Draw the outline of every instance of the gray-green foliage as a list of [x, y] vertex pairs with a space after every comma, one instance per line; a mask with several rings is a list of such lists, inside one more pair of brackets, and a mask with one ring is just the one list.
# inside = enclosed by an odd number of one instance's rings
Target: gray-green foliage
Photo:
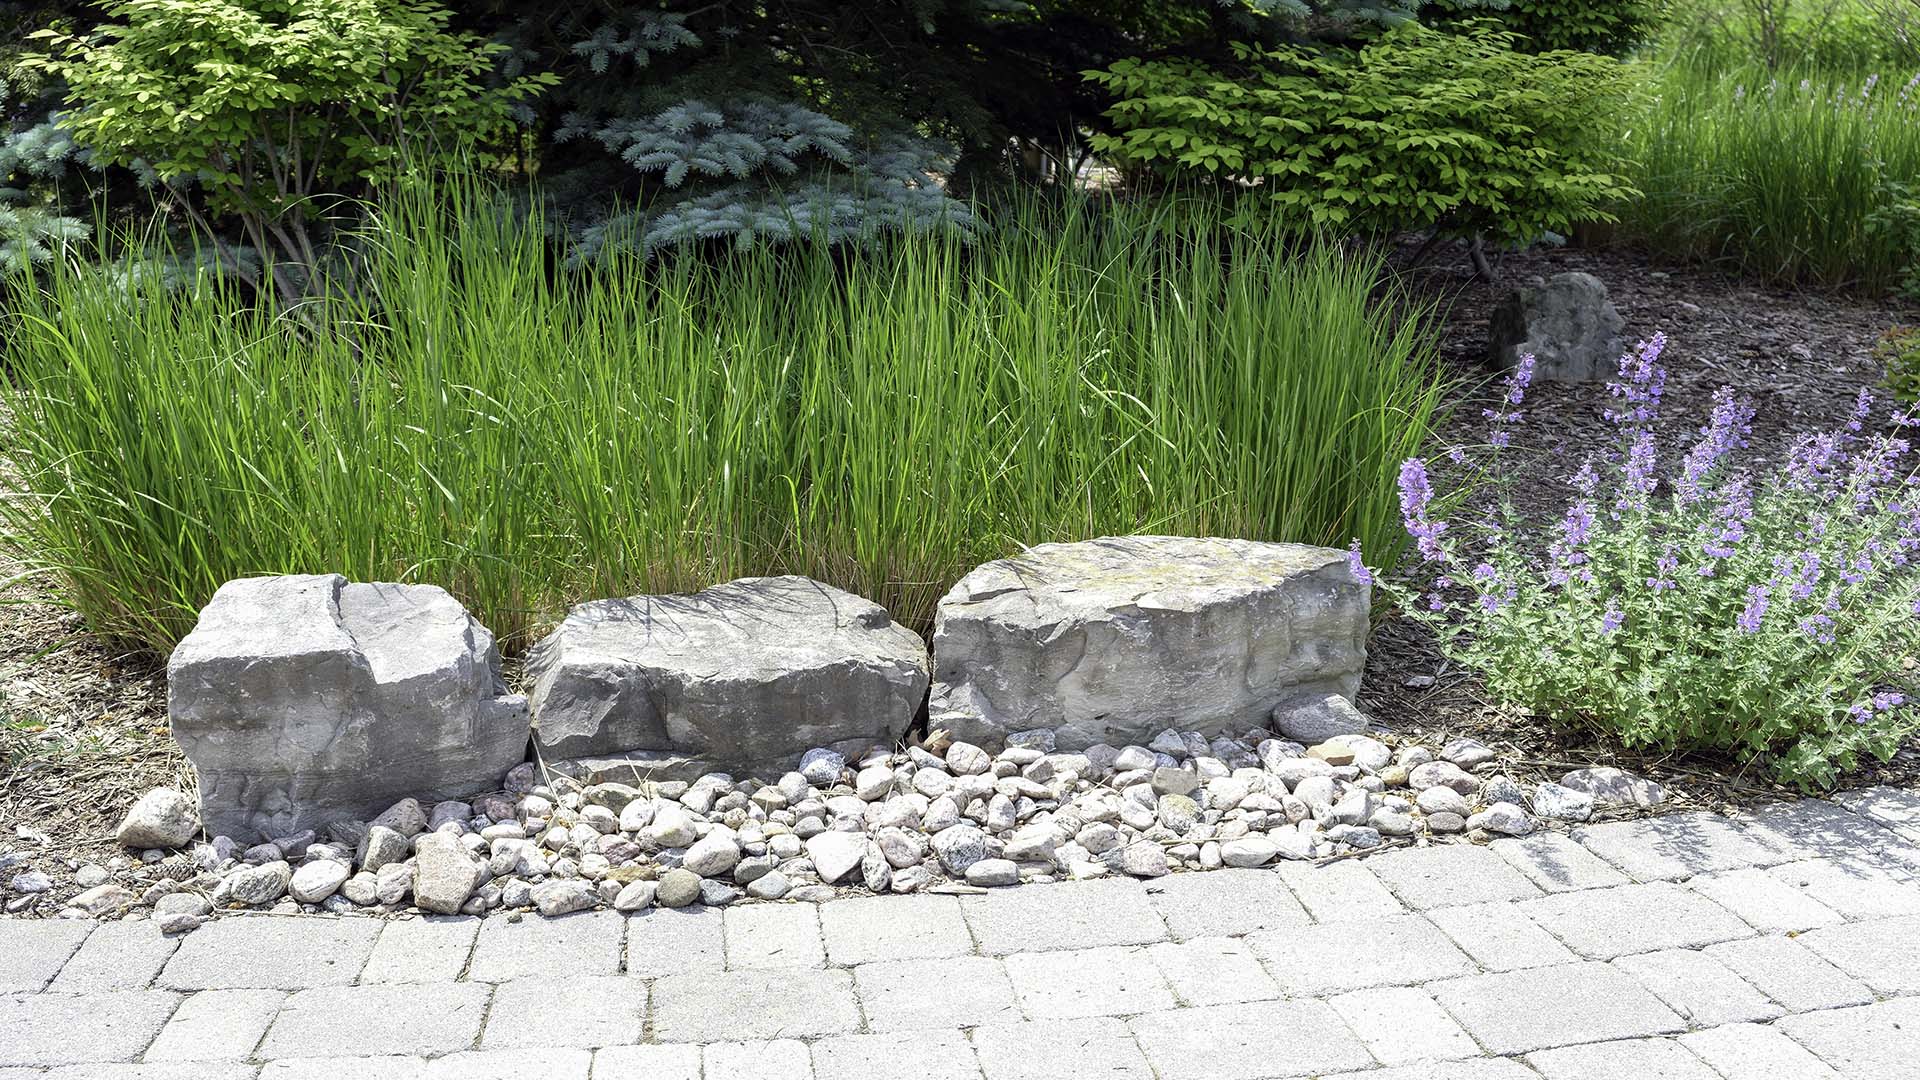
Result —
[[[45, 264], [62, 246], [86, 239], [92, 231], [84, 221], [61, 212], [55, 191], [58, 183], [72, 171], [85, 166], [85, 153], [75, 146], [68, 132], [51, 117], [0, 135], [0, 267], [16, 270]], [[6, 87], [0, 83], [0, 103], [4, 103]]]
[[637, 172], [658, 177], [667, 193], [649, 206], [619, 210], [582, 230], [576, 258], [595, 258], [610, 248], [637, 247], [645, 251], [681, 243], [726, 238], [740, 248], [815, 235], [835, 243], [870, 237], [882, 229], [971, 231], [975, 222], [968, 206], [948, 197], [930, 174], [931, 152], [925, 143], [898, 137], [876, 147], [862, 147], [849, 126], [792, 102], [750, 101], [724, 106], [689, 100], [647, 117], [621, 118], [564, 129], [565, 137], [592, 137]]
[[[867, 239], [887, 230], [971, 232], [976, 224], [968, 206], [949, 197], [931, 174], [941, 160], [940, 147], [906, 129], [865, 133], [800, 101], [771, 97], [752, 88], [726, 93], [695, 58], [674, 71], [663, 70], [661, 58], [707, 46], [682, 14], [640, 10], [587, 29], [566, 47], [596, 76], [616, 76], [611, 93], [575, 86], [578, 100], [562, 116], [553, 136], [556, 142], [597, 146], [628, 171], [622, 198], [606, 198], [604, 188], [571, 206], [575, 236], [572, 260], [579, 264], [621, 249], [651, 251], [688, 242], [725, 241], [743, 248], [812, 236], [835, 243]], [[563, 179], [548, 189], [564, 193], [585, 186]], [[511, 63], [526, 63], [524, 50], [514, 51]], [[579, 172], [595, 173], [591, 162]]]

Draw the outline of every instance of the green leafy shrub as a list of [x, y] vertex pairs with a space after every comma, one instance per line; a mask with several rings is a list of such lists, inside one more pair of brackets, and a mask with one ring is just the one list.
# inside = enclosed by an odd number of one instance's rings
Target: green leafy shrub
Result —
[[1618, 115], [1628, 90], [1623, 68], [1614, 60], [1584, 53], [1516, 53], [1513, 35], [1477, 27], [1452, 35], [1406, 23], [1355, 50], [1285, 47], [1262, 52], [1238, 46], [1236, 68], [1221, 71], [1192, 60], [1124, 61], [1086, 75], [1119, 97], [1108, 113], [1118, 132], [1096, 138], [1096, 148], [1123, 162], [1182, 176], [1205, 175], [1255, 187], [1300, 222], [1378, 233], [1428, 227], [1450, 237], [1482, 234], [1508, 244], [1524, 244], [1583, 222], [1612, 220], [1605, 206], [1630, 194], [1617, 148]]
[[1646, 40], [1660, 22], [1662, 0], [1500, 0], [1491, 4], [1442, 0], [1425, 8], [1428, 24], [1444, 27], [1466, 18], [1492, 17], [1504, 28], [1515, 33], [1528, 51], [1540, 52], [1568, 50], [1623, 56]]
[[[80, 36], [42, 30], [51, 52], [33, 62], [64, 80], [71, 105], [60, 126], [101, 165], [144, 163], [166, 185], [201, 184], [211, 213], [236, 215], [252, 247], [308, 268], [318, 264], [320, 254], [308, 223], [336, 196], [358, 192], [393, 175], [409, 152], [444, 150], [497, 136], [508, 128], [514, 103], [551, 79], [533, 74], [496, 88], [484, 85], [498, 46], [448, 28], [450, 12], [430, 0], [230, 0], [208, 4], [163, 0], [120, 0], [106, 8], [111, 20]], [[195, 201], [181, 198], [176, 205], [198, 215]], [[203, 220], [208, 236], [221, 234]]]
[[[1658, 335], [1622, 357], [1607, 416], [1619, 429], [1617, 449], [1591, 457], [1568, 481], [1569, 506], [1558, 522], [1525, 515], [1497, 495], [1485, 505], [1438, 490], [1422, 459], [1409, 459], [1400, 477], [1402, 515], [1422, 557], [1411, 589], [1388, 582], [1410, 615], [1435, 627], [1448, 656], [1483, 675], [1492, 698], [1562, 722], [1589, 724], [1636, 747], [1720, 751], [1765, 763], [1780, 780], [1807, 789], [1822, 787], [1869, 759], [1887, 760], [1920, 726], [1914, 674], [1920, 655], [1920, 512], [1912, 500], [1916, 475], [1908, 440], [1868, 431], [1873, 399], [1864, 391], [1842, 427], [1798, 438], [1783, 463], [1747, 460], [1752, 406], [1723, 387], [1695, 441], [1664, 469], [1656, 437], [1666, 373], [1657, 361], [1665, 340]], [[1464, 457], [1466, 468], [1488, 478], [1510, 477], [1523, 464], [1501, 459], [1517, 421], [1532, 361], [1524, 359], [1493, 410], [1492, 459]], [[1550, 456], [1533, 467], [1563, 468]]]
[[872, 597], [921, 630], [949, 585], [975, 564], [1042, 542], [1148, 530], [1339, 543], [1356, 534], [1386, 553], [1401, 542], [1391, 491], [1395, 467], [1427, 438], [1442, 391], [1429, 312], [1381, 284], [1377, 261], [1300, 245], [1272, 225], [1228, 225], [1210, 205], [1008, 209], [971, 247], [948, 235], [906, 234], [881, 245], [834, 249], [812, 243], [703, 258], [616, 252], [587, 270], [554, 274], [544, 223], [477, 196], [452, 209], [392, 197], [368, 227], [363, 288], [310, 301], [299, 321], [247, 303], [225, 282], [141, 297], [59, 265], [14, 307], [10, 326], [0, 539], [60, 587], [97, 632], [166, 651], [217, 587], [235, 575], [301, 570], [446, 585], [513, 647], [584, 598], [694, 588], [746, 574], [801, 572]]
[[1885, 368], [1885, 384], [1898, 400], [1911, 404], [1920, 403], [1920, 328], [1908, 326], [1897, 326], [1889, 329], [1876, 343], [1872, 354]]

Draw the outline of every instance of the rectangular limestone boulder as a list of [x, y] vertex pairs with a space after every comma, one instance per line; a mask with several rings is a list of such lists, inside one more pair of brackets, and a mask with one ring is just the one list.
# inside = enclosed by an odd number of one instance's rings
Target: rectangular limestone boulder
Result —
[[966, 575], [938, 604], [933, 650], [935, 672], [927, 723], [966, 741], [998, 747], [1010, 733], [1051, 728], [1060, 750], [1147, 743], [1162, 729], [1234, 735], [1265, 726], [1275, 706], [1306, 693], [1355, 694], [1365, 662], [1371, 589], [1353, 577], [1344, 551], [1300, 545], [1211, 538], [1132, 536], [1038, 546], [1018, 556], [984, 564]]
[[850, 753], [899, 741], [925, 699], [930, 666], [924, 641], [873, 602], [802, 576], [743, 578], [688, 595], [639, 596], [582, 603], [528, 655], [535, 742], [543, 760], [563, 772], [601, 774], [606, 762], [687, 761], [759, 775], [778, 775], [810, 748], [828, 748]]
[[168, 703], [172, 732], [197, 771], [206, 830], [246, 840], [289, 834], [335, 821], [369, 819], [405, 796], [432, 802], [496, 789], [504, 773], [524, 759], [530, 734], [526, 698], [506, 692], [493, 636], [442, 588], [424, 585], [348, 582], [340, 575], [288, 575], [233, 580], [221, 586], [169, 660]]

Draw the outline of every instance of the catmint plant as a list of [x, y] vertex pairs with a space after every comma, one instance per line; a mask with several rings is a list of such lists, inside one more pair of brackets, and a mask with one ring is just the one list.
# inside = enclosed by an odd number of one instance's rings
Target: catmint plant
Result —
[[[1528, 357], [1507, 377], [1485, 449], [1447, 455], [1468, 477], [1443, 492], [1423, 459], [1406, 460], [1399, 475], [1400, 507], [1418, 562], [1410, 577], [1377, 582], [1412, 617], [1434, 627], [1447, 656], [1481, 673], [1494, 698], [1564, 722], [1596, 725], [1635, 747], [1721, 751], [1766, 764], [1780, 780], [1808, 790], [1827, 785], [1868, 757], [1886, 760], [1920, 724], [1913, 686], [1920, 649], [1920, 486], [1907, 437], [1911, 413], [1876, 428], [1872, 395], [1862, 390], [1850, 415], [1834, 431], [1801, 435], [1778, 463], [1750, 460], [1752, 406], [1728, 387], [1720, 390], [1684, 450], [1663, 462], [1657, 437], [1666, 383], [1658, 335], [1622, 356], [1606, 416], [1617, 429], [1617, 444], [1570, 473], [1565, 511], [1545, 522], [1519, 514], [1498, 487], [1533, 369]], [[1355, 545], [1349, 566], [1366, 581], [1375, 578]]]

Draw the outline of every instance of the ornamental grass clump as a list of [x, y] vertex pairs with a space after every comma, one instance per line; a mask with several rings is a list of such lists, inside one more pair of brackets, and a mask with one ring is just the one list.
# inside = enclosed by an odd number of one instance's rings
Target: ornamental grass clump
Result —
[[[1750, 461], [1751, 406], [1727, 387], [1715, 394], [1705, 422], [1670, 467], [1663, 468], [1655, 436], [1667, 374], [1658, 361], [1665, 341], [1659, 335], [1622, 357], [1607, 417], [1618, 428], [1618, 448], [1588, 460], [1568, 479], [1570, 502], [1556, 521], [1528, 519], [1491, 482], [1515, 463], [1502, 462], [1531, 376], [1530, 357], [1509, 376], [1500, 405], [1485, 411], [1494, 432], [1482, 456], [1452, 451], [1464, 483], [1443, 494], [1423, 459], [1407, 459], [1399, 476], [1401, 509], [1420, 564], [1410, 581], [1386, 585], [1412, 616], [1434, 627], [1448, 656], [1481, 673], [1495, 699], [1550, 717], [1589, 723], [1636, 747], [1721, 751], [1766, 764], [1779, 779], [1807, 790], [1827, 784], [1868, 757], [1886, 760], [1920, 723], [1911, 687], [1920, 646], [1920, 486], [1904, 436], [1911, 414], [1875, 431], [1872, 395], [1862, 390], [1853, 414], [1834, 432], [1801, 436], [1781, 462]], [[1355, 547], [1354, 571], [1370, 577]]]
[[693, 590], [741, 576], [799, 572], [873, 599], [914, 630], [930, 629], [937, 600], [973, 566], [1037, 543], [1141, 532], [1332, 542], [1358, 535], [1384, 556], [1400, 539], [1392, 485], [1397, 464], [1424, 443], [1445, 394], [1431, 310], [1385, 283], [1379, 259], [1301, 242], [1276, 221], [1232, 224], [1210, 203], [1009, 205], [977, 239], [909, 231], [851, 250], [823, 242], [666, 256], [619, 250], [578, 271], [555, 271], [555, 238], [493, 188], [449, 181], [448, 189], [390, 197], [358, 237], [359, 277], [290, 311], [254, 301], [222, 276], [168, 292], [132, 296], [103, 275], [61, 262], [17, 289], [4, 319], [9, 380], [0, 386], [0, 548], [31, 569], [99, 635], [158, 652], [172, 648], [222, 581], [255, 573], [324, 573], [446, 586], [512, 651], [535, 639], [582, 599]]
[[1768, 281], [1880, 292], [1920, 288], [1914, 267], [1920, 260], [1920, 73], [1907, 70], [1855, 79], [1815, 73], [1802, 77], [1750, 69], [1715, 72], [1684, 60], [1671, 65], [1650, 84], [1652, 91], [1624, 137], [1634, 166], [1629, 183], [1643, 194], [1618, 206], [1624, 235], [1658, 253], [1705, 260]]

